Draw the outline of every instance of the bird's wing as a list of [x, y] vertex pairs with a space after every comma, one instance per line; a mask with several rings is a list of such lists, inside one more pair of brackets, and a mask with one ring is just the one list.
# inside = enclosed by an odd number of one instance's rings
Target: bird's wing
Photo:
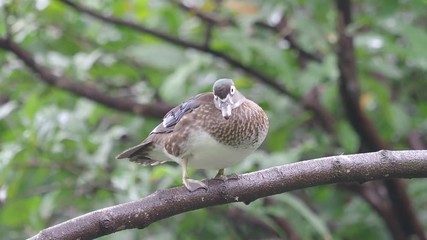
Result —
[[202, 104], [210, 103], [213, 104], [213, 97], [212, 93], [204, 93], [195, 96], [191, 98], [169, 111], [165, 116], [162, 123], [161, 123], [151, 132], [149, 137], [147, 138], [140, 144], [124, 151], [115, 158], [119, 159], [124, 158], [128, 158], [132, 161], [138, 162], [147, 165], [153, 165], [160, 164], [166, 161], [160, 157], [160, 159], [157, 155], [156, 159], [152, 159], [152, 153], [155, 148], [154, 142], [158, 140], [160, 136], [155, 134], [163, 134], [173, 132], [175, 127], [185, 115], [191, 112], [196, 109]]
[[204, 94], [199, 94], [189, 99], [171, 110], [164, 116], [163, 121], [163, 122], [158, 125], [150, 134], [166, 133], [172, 132], [177, 124], [183, 117], [184, 116], [200, 106], [200, 105], [206, 101], [210, 93], [202, 93]]

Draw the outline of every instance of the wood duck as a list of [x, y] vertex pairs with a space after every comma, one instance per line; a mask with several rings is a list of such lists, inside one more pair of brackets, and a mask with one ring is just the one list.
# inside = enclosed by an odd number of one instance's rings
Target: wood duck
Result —
[[181, 166], [183, 185], [191, 192], [201, 188], [208, 189], [204, 182], [188, 178], [187, 167], [202, 169], [214, 169], [218, 170], [217, 178], [223, 176], [224, 169], [240, 162], [259, 147], [267, 135], [269, 124], [267, 116], [262, 108], [239, 92], [231, 79], [218, 79], [213, 86], [213, 92], [199, 94], [191, 98], [169, 111], [165, 116], [162, 123], [157, 126], [142, 143], [127, 150], [116, 157], [117, 159], [128, 158], [132, 161], [147, 165], [155, 165], [170, 161], [177, 162]]

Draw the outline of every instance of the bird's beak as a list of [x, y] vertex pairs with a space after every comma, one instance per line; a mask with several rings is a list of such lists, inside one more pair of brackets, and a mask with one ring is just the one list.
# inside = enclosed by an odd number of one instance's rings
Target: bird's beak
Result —
[[233, 102], [230, 96], [228, 95], [224, 100], [220, 100], [220, 106], [223, 118], [227, 120], [231, 117], [231, 113]]

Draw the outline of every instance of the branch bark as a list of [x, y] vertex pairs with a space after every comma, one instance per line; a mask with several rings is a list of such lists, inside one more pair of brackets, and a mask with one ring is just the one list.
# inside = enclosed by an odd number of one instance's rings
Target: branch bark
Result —
[[102, 209], [89, 213], [43, 230], [38, 234], [34, 236], [29, 240], [48, 239], [91, 239], [127, 229], [137, 228], [142, 229], [157, 221], [185, 212], [211, 206], [236, 202], [243, 202], [247, 204], [260, 198], [293, 190], [326, 184], [356, 182], [360, 183], [380, 179], [403, 178], [427, 178], [427, 150], [401, 151], [389, 151], [383, 150], [378, 152], [349, 155], [344, 155], [321, 158], [284, 165], [241, 175], [238, 180], [218, 181], [213, 179], [204, 181], [209, 187], [208, 191], [201, 190], [191, 193], [182, 187], [156, 191], [152, 194], [139, 200]]
[[71, 92], [75, 94], [97, 102], [111, 108], [123, 111], [130, 112], [148, 117], [158, 118], [162, 118], [172, 107], [164, 103], [146, 104], [141, 104], [128, 100], [115, 98], [104, 92], [92, 85], [84, 83], [77, 83], [64, 76], [58, 76], [54, 74], [47, 68], [37, 63], [31, 53], [27, 51], [11, 40], [9, 39], [0, 38], [0, 48], [11, 52], [19, 59], [34, 73], [43, 81], [48, 84]]

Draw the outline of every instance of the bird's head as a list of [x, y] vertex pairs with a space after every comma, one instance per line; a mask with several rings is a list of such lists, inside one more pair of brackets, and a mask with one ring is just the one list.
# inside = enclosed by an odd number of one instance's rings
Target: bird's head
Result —
[[230, 79], [219, 79], [214, 83], [213, 88], [214, 99], [214, 103], [217, 109], [221, 110], [222, 115], [224, 119], [229, 119], [232, 114], [232, 109], [237, 108], [243, 102], [245, 98], [236, 88], [233, 81]]

